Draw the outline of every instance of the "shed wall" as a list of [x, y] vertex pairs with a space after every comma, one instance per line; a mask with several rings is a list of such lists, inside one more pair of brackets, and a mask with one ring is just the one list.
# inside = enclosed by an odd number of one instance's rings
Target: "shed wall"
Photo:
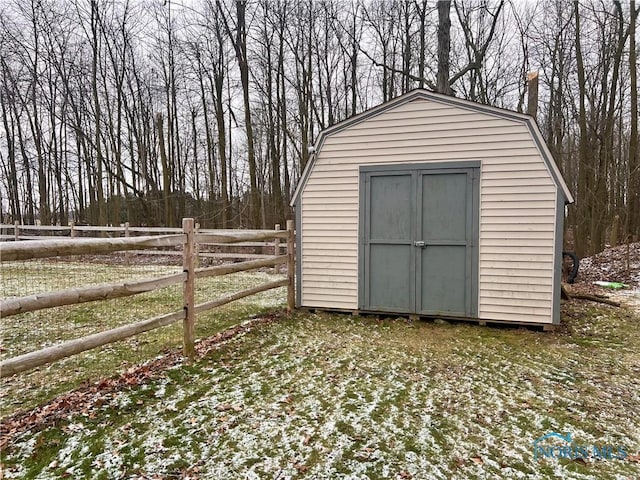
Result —
[[424, 99], [416, 99], [327, 136], [313, 167], [301, 196], [302, 263], [301, 306], [354, 310], [358, 308], [358, 263], [359, 165], [477, 160], [482, 162], [480, 184], [479, 317], [483, 319], [548, 323], [552, 322], [556, 206], [557, 188], [526, 125], [516, 120], [509, 120]]

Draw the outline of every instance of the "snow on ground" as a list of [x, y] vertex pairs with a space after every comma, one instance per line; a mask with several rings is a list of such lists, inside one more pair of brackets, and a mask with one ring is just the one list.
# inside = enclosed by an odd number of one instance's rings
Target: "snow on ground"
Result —
[[615, 300], [634, 310], [640, 317], [640, 289], [636, 288], [637, 289], [632, 289], [616, 291], [610, 293], [611, 297]]
[[[468, 326], [353, 319], [341, 316], [299, 314], [284, 322], [255, 330], [232, 340], [198, 363], [170, 368], [160, 380], [121, 393], [97, 411], [72, 416], [64, 425], [18, 435], [5, 458], [5, 478], [99, 477], [110, 478], [231, 478], [262, 479], [312, 478], [317, 479], [410, 478], [419, 479], [516, 478], [625, 479], [640, 476], [640, 464], [628, 460], [535, 460], [532, 441], [550, 431], [569, 433], [579, 444], [623, 446], [626, 452], [637, 455], [640, 448], [640, 366], [637, 343], [628, 343], [606, 319], [597, 329], [601, 343], [588, 342], [592, 330], [585, 324], [576, 325], [572, 334], [558, 334]], [[637, 319], [632, 335], [639, 334]], [[35, 455], [39, 462], [27, 461]]]
[[[130, 297], [41, 310], [12, 316], [2, 320], [2, 334], [0, 338], [0, 359], [6, 359], [66, 341], [182, 309], [182, 284]], [[181, 323], [172, 325], [74, 356], [24, 374], [0, 380], [0, 416], [5, 416], [20, 408], [30, 408], [55, 395], [73, 388], [86, 381], [116, 374], [128, 365], [152, 358], [164, 349], [179, 346], [182, 340]], [[157, 265], [133, 265], [129, 266], [88, 263], [31, 261], [31, 262], [2, 264], [0, 271], [0, 294], [5, 298], [46, 292], [54, 289], [123, 281], [128, 281], [176, 272], [176, 267]], [[281, 287], [238, 300], [228, 305], [202, 313], [196, 318], [196, 335], [200, 338], [210, 336], [268, 308], [278, 308], [286, 303], [286, 288]], [[251, 287], [283, 279], [284, 275], [275, 275], [269, 271], [254, 271], [201, 279], [196, 282], [196, 303], [206, 302]]]

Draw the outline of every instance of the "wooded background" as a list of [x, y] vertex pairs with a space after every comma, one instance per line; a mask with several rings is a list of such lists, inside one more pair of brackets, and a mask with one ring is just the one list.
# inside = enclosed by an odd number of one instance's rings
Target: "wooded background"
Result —
[[638, 10], [635, 4], [603, 0], [483, 1], [369, 0], [281, 1], [145, 0], [2, 0], [0, 7], [0, 133], [1, 199], [4, 221], [59, 223], [119, 224], [176, 226], [182, 217], [193, 216], [204, 227], [265, 227], [292, 217], [288, 202], [318, 133], [330, 125], [415, 88], [425, 88], [520, 112], [526, 110], [528, 71], [540, 71], [538, 123], [577, 201], [568, 211], [568, 237], [580, 255], [601, 250], [607, 240], [615, 243], [640, 234], [640, 178], [638, 128], [636, 29]]

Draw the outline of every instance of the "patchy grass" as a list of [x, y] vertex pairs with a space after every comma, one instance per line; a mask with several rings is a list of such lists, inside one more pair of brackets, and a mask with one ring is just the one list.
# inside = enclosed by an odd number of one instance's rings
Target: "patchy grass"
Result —
[[565, 313], [566, 329], [552, 334], [519, 329], [374, 319], [299, 312], [278, 323], [260, 327], [232, 339], [192, 365], [173, 366], [155, 380], [111, 395], [103, 405], [74, 415], [51, 427], [17, 434], [4, 454], [5, 478], [265, 478], [411, 478], [418, 479], [528, 478], [617, 479], [638, 478], [640, 467], [631, 456], [624, 460], [535, 460], [532, 441], [548, 432], [570, 433], [578, 445], [621, 446], [629, 455], [639, 455], [640, 445], [640, 318], [626, 310], [576, 303]]
[[[182, 309], [182, 284], [131, 297], [42, 310], [14, 316], [2, 319], [2, 337], [0, 359], [8, 358], [69, 340]], [[158, 329], [41, 367], [25, 374], [0, 380], [0, 417], [4, 417], [18, 410], [30, 408], [85, 383], [121, 372], [130, 366], [156, 356], [166, 349], [180, 347], [182, 340], [182, 323]], [[128, 281], [179, 272], [181, 268], [166, 266], [125, 266], [88, 263], [46, 262], [31, 262], [2, 264], [2, 289], [4, 298], [33, 294], [57, 289], [120, 281]], [[250, 316], [257, 315], [286, 302], [286, 290], [282, 288], [262, 293], [198, 315], [196, 319], [196, 338], [205, 338], [239, 323]], [[282, 278], [265, 272], [254, 272], [202, 279], [196, 282], [196, 302], [200, 303], [233, 292]]]

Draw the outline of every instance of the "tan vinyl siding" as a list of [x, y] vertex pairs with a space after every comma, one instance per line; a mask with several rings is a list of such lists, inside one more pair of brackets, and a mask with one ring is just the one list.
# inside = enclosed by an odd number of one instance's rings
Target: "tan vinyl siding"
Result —
[[301, 298], [303, 306], [354, 310], [358, 308], [358, 257], [359, 165], [477, 160], [482, 161], [480, 185], [479, 304], [479, 317], [484, 319], [550, 323], [552, 313], [556, 200], [557, 188], [526, 125], [517, 120], [510, 120], [429, 100], [417, 99], [328, 135], [321, 147], [301, 196], [302, 208], [302, 287]]

